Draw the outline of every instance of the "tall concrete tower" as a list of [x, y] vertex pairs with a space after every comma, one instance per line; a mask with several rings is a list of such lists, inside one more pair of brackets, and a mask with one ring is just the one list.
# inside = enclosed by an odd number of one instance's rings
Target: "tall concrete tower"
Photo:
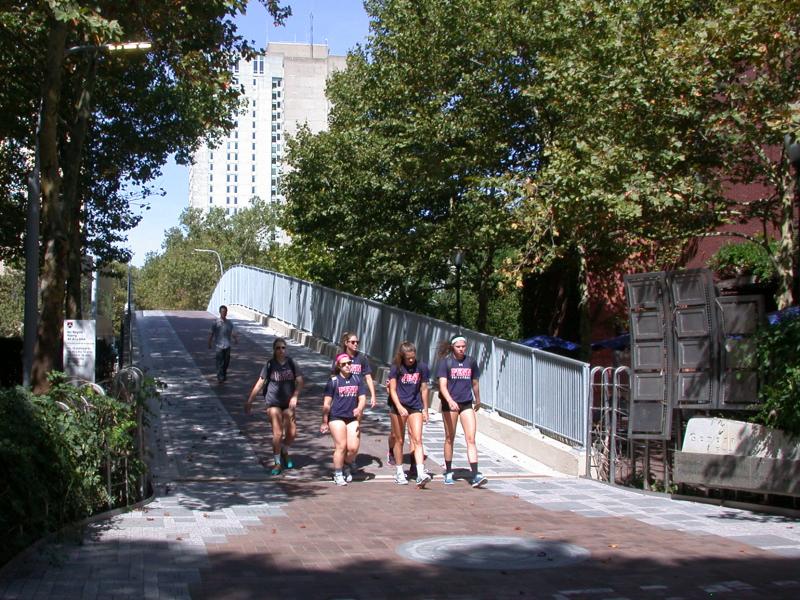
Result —
[[329, 103], [325, 95], [326, 81], [332, 72], [345, 68], [346, 57], [329, 55], [327, 44], [269, 43], [265, 54], [250, 61], [241, 60], [235, 70], [236, 79], [244, 88], [246, 107], [237, 117], [235, 128], [214, 148], [203, 146], [195, 153], [189, 175], [189, 207], [207, 210], [213, 207], [222, 207], [231, 215], [250, 205], [255, 197], [276, 203], [282, 201], [281, 176], [284, 171], [286, 135], [293, 135], [305, 123], [313, 133], [326, 129]]

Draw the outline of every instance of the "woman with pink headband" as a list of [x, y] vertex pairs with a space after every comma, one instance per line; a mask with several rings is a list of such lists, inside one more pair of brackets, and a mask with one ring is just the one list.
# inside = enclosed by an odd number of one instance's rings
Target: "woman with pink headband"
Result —
[[334, 468], [334, 484], [341, 486], [347, 485], [352, 479], [351, 466], [357, 455], [360, 444], [360, 435], [359, 418], [366, 404], [365, 386], [363, 380], [351, 372], [352, 358], [346, 353], [340, 353], [335, 360], [336, 375], [327, 382], [325, 390], [322, 420], [320, 432], [324, 434], [330, 432], [334, 442], [333, 462]]
[[438, 354], [440, 359], [436, 373], [441, 401], [441, 410], [445, 429], [444, 452], [445, 469], [444, 484], [451, 486], [454, 482], [452, 466], [454, 440], [457, 426], [460, 421], [464, 434], [471, 473], [470, 484], [475, 488], [483, 487], [488, 481], [478, 470], [478, 456], [475, 438], [477, 425], [475, 411], [479, 410], [481, 405], [478, 379], [480, 374], [477, 362], [471, 357], [466, 355], [467, 340], [462, 336], [457, 335], [441, 344]]

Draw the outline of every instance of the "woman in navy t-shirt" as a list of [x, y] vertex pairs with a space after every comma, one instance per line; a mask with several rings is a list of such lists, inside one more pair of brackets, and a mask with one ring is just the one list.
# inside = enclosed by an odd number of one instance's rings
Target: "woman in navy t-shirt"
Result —
[[322, 421], [320, 433], [330, 432], [334, 442], [333, 462], [334, 466], [334, 482], [338, 485], [345, 485], [352, 480], [351, 466], [358, 452], [360, 440], [359, 418], [366, 404], [365, 386], [361, 378], [351, 373], [352, 360], [348, 354], [342, 353], [335, 358], [336, 375], [328, 381], [325, 389]]
[[481, 404], [478, 379], [480, 374], [479, 368], [475, 360], [466, 354], [466, 339], [458, 334], [450, 340], [442, 343], [438, 354], [440, 358], [436, 373], [441, 403], [441, 408], [445, 430], [444, 452], [445, 468], [444, 484], [453, 484], [452, 460], [454, 439], [459, 420], [464, 433], [471, 473], [470, 483], [474, 487], [482, 487], [488, 481], [478, 470], [478, 455], [475, 441], [476, 427], [475, 411], [479, 410]]
[[416, 484], [418, 488], [424, 488], [430, 480], [430, 476], [425, 472], [422, 439], [423, 423], [428, 423], [428, 381], [431, 373], [425, 363], [417, 362], [416, 349], [413, 343], [404, 340], [399, 346], [388, 376], [388, 382], [390, 401], [390, 412], [394, 445], [393, 451], [397, 470], [395, 480], [397, 484], [404, 485], [408, 483], [403, 468], [403, 444], [406, 426], [408, 426], [413, 461], [416, 466]]
[[267, 412], [272, 426], [272, 444], [274, 459], [272, 475], [279, 475], [284, 468], [291, 469], [294, 465], [288, 453], [288, 449], [296, 437], [296, 420], [295, 413], [300, 392], [303, 386], [303, 376], [297, 364], [286, 352], [287, 344], [285, 339], [279, 337], [273, 341], [273, 355], [264, 365], [256, 382], [251, 391], [245, 404], [245, 413], [249, 414], [257, 393], [264, 388]]

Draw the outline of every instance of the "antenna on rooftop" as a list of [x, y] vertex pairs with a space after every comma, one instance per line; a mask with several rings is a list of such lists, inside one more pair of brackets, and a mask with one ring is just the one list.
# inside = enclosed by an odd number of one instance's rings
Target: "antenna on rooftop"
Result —
[[312, 11], [309, 15], [310, 19], [310, 35], [311, 55], [312, 60], [314, 57], [314, 42], [313, 19], [313, 13]]

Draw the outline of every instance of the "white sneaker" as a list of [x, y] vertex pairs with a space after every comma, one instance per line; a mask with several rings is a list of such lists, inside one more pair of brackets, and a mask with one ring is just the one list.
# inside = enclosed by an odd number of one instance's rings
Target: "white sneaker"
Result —
[[397, 473], [395, 477], [395, 483], [399, 485], [407, 485], [408, 481], [404, 473]]
[[348, 483], [352, 482], [353, 479], [351, 467], [348, 465], [343, 468], [343, 476], [346, 482]]
[[333, 477], [333, 479], [334, 483], [338, 486], [346, 486], [347, 482], [344, 476], [340, 473], [335, 473]]
[[416, 482], [416, 487], [419, 489], [424, 489], [427, 484], [431, 479], [430, 475], [424, 472], [423, 475], [417, 477]]

